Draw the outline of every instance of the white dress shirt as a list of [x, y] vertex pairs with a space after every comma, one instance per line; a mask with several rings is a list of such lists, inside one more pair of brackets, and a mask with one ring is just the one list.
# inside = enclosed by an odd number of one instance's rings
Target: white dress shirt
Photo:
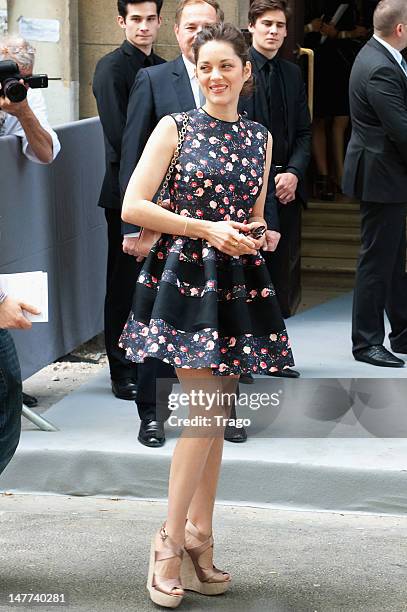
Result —
[[407, 76], [407, 70], [405, 61], [400, 51], [397, 49], [393, 47], [386, 41], [382, 39], [375, 34], [372, 36], [389, 51], [396, 60], [398, 64], [399, 64], [406, 76]]
[[196, 67], [186, 56], [182, 55], [183, 60], [190, 80], [195, 102], [196, 108], [201, 108], [200, 88], [198, 80], [195, 75], [195, 71]]
[[[53, 153], [53, 160], [56, 158], [61, 148], [59, 140], [57, 135], [50, 125], [48, 120], [45, 102], [42, 92], [38, 89], [28, 89], [27, 94], [27, 101], [32, 111], [45, 131], [49, 133], [52, 139]], [[11, 135], [21, 137], [22, 139], [22, 153], [31, 161], [38, 163], [43, 163], [37, 157], [29, 144], [22, 126], [18, 118], [5, 112], [4, 123], [0, 122], [0, 136], [7, 136]]]

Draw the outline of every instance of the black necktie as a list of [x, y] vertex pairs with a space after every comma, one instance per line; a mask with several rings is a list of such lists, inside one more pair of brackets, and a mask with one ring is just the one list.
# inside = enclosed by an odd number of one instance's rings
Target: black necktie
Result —
[[264, 78], [265, 86], [265, 91], [268, 105], [270, 108], [271, 100], [271, 80], [274, 69], [273, 60], [269, 60], [264, 64], [263, 69]]
[[144, 62], [144, 67], [146, 67], [146, 68], [154, 65], [153, 55], [151, 53], [148, 57], [147, 55], [146, 58]]

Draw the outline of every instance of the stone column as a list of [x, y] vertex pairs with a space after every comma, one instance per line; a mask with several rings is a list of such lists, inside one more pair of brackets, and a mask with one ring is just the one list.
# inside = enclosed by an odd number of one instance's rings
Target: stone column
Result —
[[60, 21], [60, 40], [56, 42], [48, 42], [30, 41], [36, 49], [36, 61], [34, 70], [39, 73], [46, 73], [51, 77], [59, 78], [59, 81], [51, 81], [47, 90], [43, 90], [47, 105], [49, 118], [53, 125], [64, 123], [78, 119], [79, 81], [77, 44], [77, 0], [37, 0], [30, 2], [26, 0], [8, 0], [8, 32], [19, 33], [19, 27], [18, 19], [21, 16], [27, 19], [51, 19]]

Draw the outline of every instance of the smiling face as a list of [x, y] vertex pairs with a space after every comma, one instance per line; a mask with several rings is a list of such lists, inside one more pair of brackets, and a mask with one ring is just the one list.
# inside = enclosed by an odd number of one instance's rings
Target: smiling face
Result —
[[153, 2], [144, 2], [136, 4], [127, 4], [127, 14], [125, 19], [119, 15], [117, 19], [119, 26], [125, 31], [126, 39], [133, 45], [148, 55], [151, 53], [151, 49], [153, 44], [157, 38], [159, 29], [161, 24], [161, 19], [157, 13], [157, 5]]
[[287, 21], [284, 12], [279, 9], [274, 11], [268, 11], [258, 18], [254, 24], [249, 24], [248, 28], [253, 37], [253, 46], [257, 51], [270, 59], [275, 56], [283, 44], [287, 34]]
[[214, 105], [228, 106], [237, 103], [244, 84], [251, 77], [251, 65], [249, 61], [243, 66], [242, 62], [231, 44], [227, 42], [213, 40], [206, 43], [200, 48], [199, 53], [196, 71], [201, 89], [207, 101]]
[[195, 63], [194, 52], [193, 54], [192, 46], [198, 33], [207, 25], [217, 23], [217, 14], [215, 8], [205, 2], [197, 2], [185, 6], [182, 12], [179, 24], [176, 24], [174, 28], [175, 34], [181, 51], [184, 56], [193, 63]]

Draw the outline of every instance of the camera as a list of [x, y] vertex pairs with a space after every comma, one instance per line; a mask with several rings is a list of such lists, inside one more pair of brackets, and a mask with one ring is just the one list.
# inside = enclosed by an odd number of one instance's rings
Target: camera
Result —
[[20, 82], [21, 78], [30, 88], [48, 88], [48, 76], [44, 74], [38, 75], [33, 75], [29, 77], [25, 77], [20, 74], [18, 65], [14, 61], [8, 60], [0, 61], [0, 96], [8, 98], [11, 102], [16, 103], [20, 102], [26, 99], [27, 94], [27, 90], [23, 83]]

